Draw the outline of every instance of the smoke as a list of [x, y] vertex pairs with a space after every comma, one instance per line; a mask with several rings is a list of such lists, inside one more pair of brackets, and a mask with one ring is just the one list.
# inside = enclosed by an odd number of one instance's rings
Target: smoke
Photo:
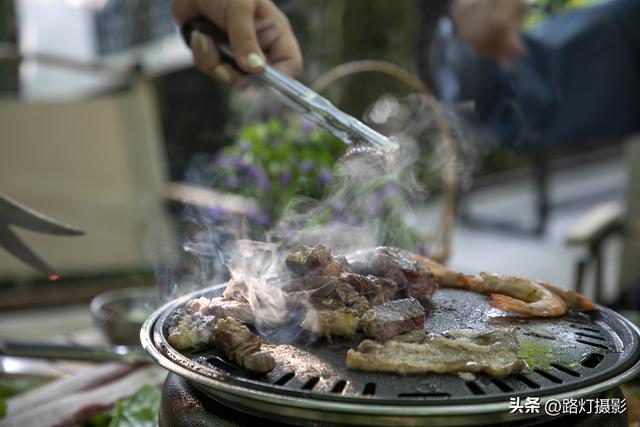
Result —
[[[263, 335], [281, 341], [291, 341], [301, 335], [300, 324], [306, 313], [293, 310], [287, 295], [282, 289], [290, 276], [283, 263], [286, 254], [300, 244], [311, 246], [322, 244], [331, 248], [335, 256], [352, 254], [362, 249], [383, 245], [403, 247], [429, 254], [434, 250], [426, 234], [423, 210], [426, 205], [437, 203], [447, 171], [453, 167], [456, 178], [471, 172], [471, 168], [446, 150], [443, 138], [448, 138], [456, 144], [454, 155], [465, 152], [466, 136], [460, 122], [455, 121], [451, 115], [445, 117], [448, 127], [447, 133], [443, 132], [441, 112], [434, 109], [433, 100], [417, 95], [400, 98], [385, 94], [368, 109], [364, 119], [399, 142], [401, 149], [395, 158], [390, 159], [365, 149], [351, 148], [336, 166], [333, 180], [324, 198], [318, 200], [300, 196], [291, 201], [278, 221], [266, 228], [249, 218], [250, 212], [231, 212], [223, 206], [206, 206], [186, 205], [179, 214], [183, 237], [182, 258], [179, 269], [158, 271], [158, 282], [163, 284], [169, 298], [229, 280], [242, 284], [241, 296], [249, 304], [256, 319], [255, 328]], [[186, 178], [190, 185], [214, 189], [225, 177], [218, 174], [212, 157], [203, 155], [194, 158]], [[312, 309], [310, 304], [302, 304], [307, 311]], [[435, 221], [430, 227], [436, 228], [440, 225]], [[420, 224], [420, 231], [410, 224]]]

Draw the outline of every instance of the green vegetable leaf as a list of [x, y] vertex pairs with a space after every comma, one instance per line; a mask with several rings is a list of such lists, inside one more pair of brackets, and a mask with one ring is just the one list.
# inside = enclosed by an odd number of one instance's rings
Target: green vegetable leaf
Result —
[[108, 427], [156, 427], [160, 400], [160, 391], [151, 386], [143, 386], [129, 400], [120, 400], [116, 402], [113, 412], [113, 416]]
[[0, 399], [3, 399], [18, 395], [31, 390], [40, 386], [43, 384], [43, 380], [35, 378], [18, 378], [16, 379], [4, 379], [0, 380]]
[[110, 411], [99, 414], [93, 417], [83, 425], [86, 427], [155, 427], [157, 424], [158, 413], [160, 400], [160, 391], [151, 386], [145, 385], [138, 390], [133, 396], [128, 399], [116, 401], [114, 408]]

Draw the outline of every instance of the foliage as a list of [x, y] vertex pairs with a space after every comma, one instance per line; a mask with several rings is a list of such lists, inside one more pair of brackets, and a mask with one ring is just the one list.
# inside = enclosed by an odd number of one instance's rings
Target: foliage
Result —
[[160, 401], [160, 391], [151, 386], [145, 385], [138, 390], [131, 398], [123, 400], [117, 400], [114, 407], [111, 411], [92, 417], [85, 425], [85, 427], [153, 427], [157, 425], [157, 421]]
[[332, 167], [345, 151], [345, 145], [331, 135], [304, 121], [270, 119], [268, 121], [254, 124], [241, 129], [235, 144], [222, 150], [215, 162], [216, 172], [220, 177], [216, 187], [221, 190], [253, 198], [259, 203], [261, 211], [249, 213], [255, 221], [265, 226], [270, 224], [281, 215], [290, 200], [297, 195], [304, 195], [314, 198], [320, 198], [333, 176]]
[[[422, 238], [405, 223], [405, 214], [407, 207], [405, 193], [400, 183], [399, 174], [387, 175], [374, 166], [366, 167], [374, 173], [366, 178], [340, 174], [336, 169], [345, 150], [346, 145], [325, 131], [316, 128], [305, 121], [271, 119], [266, 122], [251, 125], [240, 130], [239, 136], [235, 144], [225, 149], [215, 160], [215, 168], [218, 175], [216, 189], [249, 197], [258, 202], [259, 211], [249, 213], [250, 219], [264, 227], [278, 226], [274, 230], [274, 236], [286, 240], [297, 231], [310, 227], [336, 222], [356, 226], [364, 226], [376, 234], [376, 241], [381, 244], [398, 246], [417, 250]], [[224, 219], [224, 207], [220, 206], [220, 212], [214, 213]]]
[[43, 380], [37, 378], [27, 377], [28, 378], [21, 377], [19, 378], [8, 378], [0, 380], [0, 418], [6, 415], [6, 403], [5, 399], [21, 394], [36, 388], [43, 384]]

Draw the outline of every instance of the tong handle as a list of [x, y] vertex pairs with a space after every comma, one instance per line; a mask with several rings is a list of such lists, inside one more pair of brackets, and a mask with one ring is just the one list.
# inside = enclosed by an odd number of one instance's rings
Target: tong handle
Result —
[[247, 76], [256, 83], [269, 90], [285, 104], [299, 111], [332, 133], [339, 139], [347, 144], [357, 141], [369, 145], [378, 150], [389, 152], [397, 152], [397, 144], [362, 123], [358, 120], [336, 108], [329, 101], [301, 83], [267, 64], [261, 73], [248, 73], [240, 69], [237, 64], [228, 41], [226, 33], [209, 20], [200, 16], [191, 20], [182, 26], [182, 34], [189, 47], [193, 31], [196, 30], [212, 38], [216, 44], [221, 56], [222, 61], [230, 65], [241, 74]]
[[203, 17], [198, 17], [190, 20], [183, 24], [181, 31], [184, 40], [188, 47], [190, 46], [191, 36], [195, 30], [210, 37], [215, 43], [220, 54], [222, 61], [230, 65], [238, 72], [243, 75], [247, 75], [249, 74], [238, 67], [231, 49], [227, 34], [220, 28], [208, 19]]

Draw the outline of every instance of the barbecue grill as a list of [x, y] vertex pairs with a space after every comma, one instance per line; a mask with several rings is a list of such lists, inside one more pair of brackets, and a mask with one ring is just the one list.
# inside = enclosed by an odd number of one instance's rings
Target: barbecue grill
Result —
[[276, 368], [266, 375], [252, 376], [240, 370], [215, 349], [181, 354], [166, 341], [168, 320], [173, 312], [191, 298], [219, 296], [225, 286], [220, 285], [184, 296], [161, 307], [146, 322], [141, 331], [142, 345], [154, 360], [208, 397], [228, 407], [259, 417], [300, 425], [336, 424], [367, 425], [443, 425], [498, 424], [545, 416], [541, 413], [510, 413], [509, 398], [539, 397], [541, 405], [552, 399], [593, 398], [633, 378], [640, 369], [639, 329], [616, 313], [601, 306], [589, 313], [570, 313], [559, 319], [528, 319], [512, 316], [490, 307], [486, 296], [458, 289], [442, 288], [437, 291], [427, 312], [425, 327], [428, 332], [442, 333], [454, 329], [468, 328], [483, 331], [515, 325], [522, 348], [521, 355], [529, 366], [522, 372], [500, 379], [477, 373], [472, 377], [447, 374], [405, 375], [347, 370], [345, 361], [347, 349], [356, 347], [361, 339], [308, 342], [300, 341], [282, 345], [266, 344], [276, 360]]

